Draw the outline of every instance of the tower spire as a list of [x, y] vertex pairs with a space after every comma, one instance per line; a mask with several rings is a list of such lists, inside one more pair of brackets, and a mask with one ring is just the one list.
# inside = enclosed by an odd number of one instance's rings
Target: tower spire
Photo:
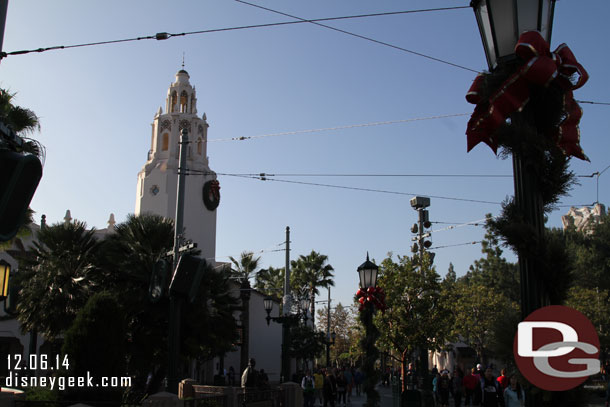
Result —
[[183, 52], [182, 65], [182, 69], [184, 69], [185, 65], [185, 52]]

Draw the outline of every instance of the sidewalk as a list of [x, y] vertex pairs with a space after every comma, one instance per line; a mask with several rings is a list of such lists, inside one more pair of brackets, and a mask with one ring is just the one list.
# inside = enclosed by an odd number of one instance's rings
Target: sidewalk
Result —
[[[383, 387], [385, 386], [378, 385], [375, 389], [379, 392], [380, 398], [380, 407], [394, 407], [393, 400], [392, 390], [391, 386]], [[366, 401], [366, 395], [356, 396], [354, 390], [352, 393], [351, 402], [346, 405], [352, 407], [362, 407]], [[336, 407], [342, 407], [344, 404], [336, 404]]]

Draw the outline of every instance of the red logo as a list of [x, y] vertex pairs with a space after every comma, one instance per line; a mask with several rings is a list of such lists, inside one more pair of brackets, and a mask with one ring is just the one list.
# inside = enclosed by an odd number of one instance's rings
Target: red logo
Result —
[[599, 354], [600, 344], [596, 330], [588, 318], [578, 311], [564, 306], [548, 306], [535, 311], [519, 324], [513, 347], [515, 359], [519, 370], [530, 383], [542, 389], [552, 391], [562, 391], [571, 389], [583, 383], [590, 375], [599, 373], [600, 369]]

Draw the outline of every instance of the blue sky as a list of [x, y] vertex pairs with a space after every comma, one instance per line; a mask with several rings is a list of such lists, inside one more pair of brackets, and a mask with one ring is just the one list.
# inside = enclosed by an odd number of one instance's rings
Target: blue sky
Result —
[[[206, 112], [210, 125], [209, 140], [222, 139], [471, 113], [474, 108], [463, 99], [476, 73], [310, 24], [300, 24], [169, 38], [165, 41], [146, 40], [7, 57], [0, 63], [0, 86], [17, 93], [16, 104], [33, 109], [41, 118], [42, 131], [34, 136], [46, 147], [47, 156], [42, 180], [31, 206], [51, 222], [60, 222], [69, 208], [73, 217], [103, 229], [111, 211], [119, 222], [134, 211], [137, 173], [144, 164], [150, 143], [150, 124], [185, 56], [185, 66], [197, 91], [199, 113]], [[512, 178], [394, 177], [275, 177], [279, 179], [400, 192], [405, 195], [380, 193], [220, 176], [222, 199], [218, 210], [217, 261], [223, 261], [244, 251], [279, 250], [287, 225], [292, 229], [292, 258], [314, 250], [326, 254], [337, 273], [333, 298], [348, 304], [357, 289], [356, 267], [364, 261], [367, 250], [378, 263], [389, 253], [408, 254], [411, 246], [411, 228], [417, 213], [409, 207], [411, 195], [431, 195], [430, 220], [444, 222], [471, 222], [499, 212], [501, 201], [513, 194]], [[467, 153], [465, 131], [468, 115], [454, 117], [236, 141], [209, 141], [210, 168], [219, 173], [324, 174], [512, 174], [511, 162], [498, 159], [484, 144]], [[292, 20], [233, 0], [177, 1], [138, 0], [97, 2], [13, 0], [9, 4], [3, 50], [11, 51], [154, 35], [158, 32], [176, 33]], [[326, 24], [476, 70], [486, 69], [483, 49], [471, 8], [327, 22]], [[552, 48], [565, 41], [592, 77], [575, 95], [578, 100], [609, 102], [608, 57], [599, 43], [610, 37], [608, 2], [563, 0], [556, 5]], [[315, 18], [469, 5], [469, 1], [292, 1], [266, 0], [256, 4], [305, 18]], [[570, 167], [578, 175], [589, 175], [610, 165], [609, 106], [584, 104], [581, 124], [582, 146], [592, 163], [573, 160]], [[436, 267], [442, 276], [452, 261], [459, 276], [481, 255], [479, 244], [436, 249]], [[433, 247], [481, 241], [483, 227], [465, 226], [433, 233]], [[580, 178], [581, 183], [561, 205], [592, 204], [596, 199], [596, 178]], [[260, 254], [263, 266], [283, 267], [285, 253], [269, 251]], [[599, 202], [609, 203], [610, 170], [599, 178]], [[560, 226], [566, 206], [549, 215], [549, 226]], [[457, 198], [496, 203], [481, 203], [443, 198]], [[434, 223], [432, 230], [442, 229], [449, 225]]]

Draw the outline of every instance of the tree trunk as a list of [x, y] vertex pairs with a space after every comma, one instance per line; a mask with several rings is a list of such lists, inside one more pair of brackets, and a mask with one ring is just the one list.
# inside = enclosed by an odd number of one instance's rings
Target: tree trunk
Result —
[[241, 316], [242, 336], [242, 340], [240, 356], [240, 378], [243, 371], [248, 367], [249, 351], [249, 311], [250, 289], [249, 281], [246, 279], [240, 284], [240, 294], [242, 309]]
[[406, 384], [407, 364], [408, 348], [405, 348], [402, 353], [401, 356], [401, 377], [402, 379], [401, 390], [403, 393], [407, 390], [406, 388]]

